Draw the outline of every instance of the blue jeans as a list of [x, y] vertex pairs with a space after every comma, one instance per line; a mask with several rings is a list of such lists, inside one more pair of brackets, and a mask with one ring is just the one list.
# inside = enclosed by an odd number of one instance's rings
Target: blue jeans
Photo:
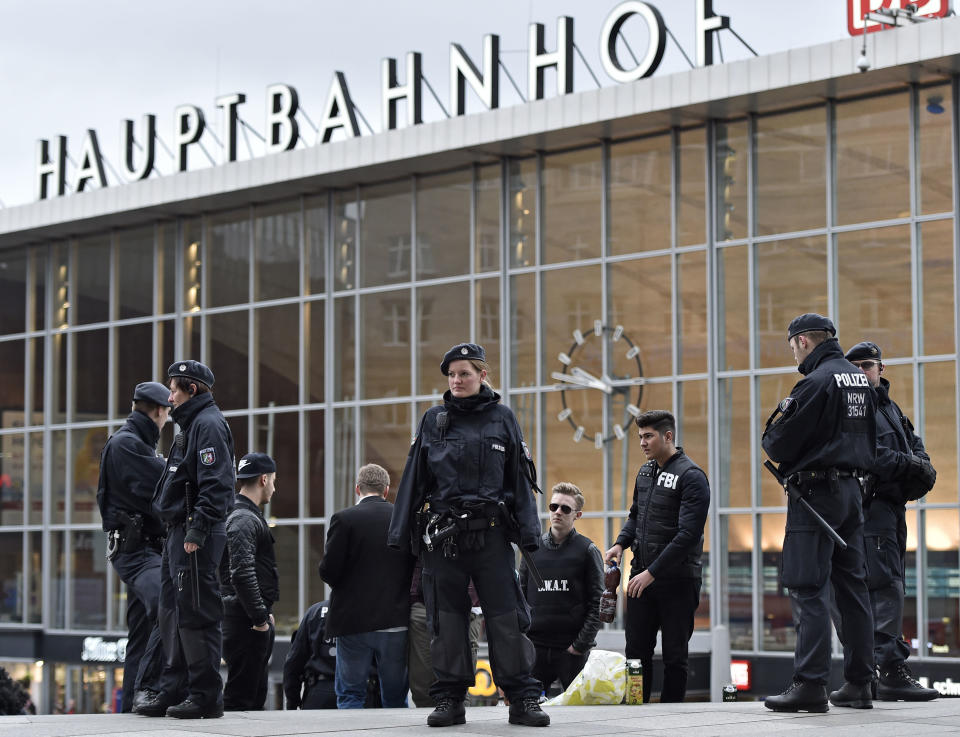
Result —
[[338, 709], [364, 708], [367, 690], [367, 682], [374, 664], [379, 675], [383, 708], [406, 708], [408, 686], [407, 649], [407, 630], [395, 632], [370, 632], [339, 636], [336, 639], [336, 667], [335, 686]]

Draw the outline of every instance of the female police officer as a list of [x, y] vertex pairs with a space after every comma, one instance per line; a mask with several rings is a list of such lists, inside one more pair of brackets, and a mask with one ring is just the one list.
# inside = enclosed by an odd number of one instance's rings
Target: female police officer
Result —
[[487, 369], [483, 347], [465, 342], [450, 349], [443, 358], [440, 371], [448, 377], [449, 390], [444, 395], [444, 405], [430, 408], [421, 419], [399, 486], [387, 541], [394, 548], [423, 547], [423, 591], [432, 633], [431, 654], [436, 680], [429, 691], [438, 704], [427, 720], [431, 727], [465, 723], [464, 698], [474, 679], [468, 634], [470, 601], [466, 590], [472, 577], [484, 611], [494, 679], [510, 700], [509, 723], [533, 726], [548, 726], [549, 718], [537, 704], [542, 685], [530, 675], [536, 651], [525, 633], [529, 626], [529, 610], [519, 588], [511, 539], [528, 550], [538, 549], [540, 526], [531, 485], [536, 476], [516, 419], [486, 381]]

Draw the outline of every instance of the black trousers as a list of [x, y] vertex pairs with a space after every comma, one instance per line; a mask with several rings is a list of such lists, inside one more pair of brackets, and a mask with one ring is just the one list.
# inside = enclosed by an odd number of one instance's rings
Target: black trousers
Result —
[[143, 687], [161, 691], [159, 681], [163, 666], [163, 652], [158, 625], [158, 610], [160, 591], [161, 551], [150, 547], [145, 547], [139, 550], [117, 553], [111, 562], [118, 576], [127, 586], [127, 610], [128, 640], [124, 664], [121, 706], [122, 713], [130, 713], [135, 692]]
[[806, 498], [814, 509], [837, 531], [847, 544], [845, 550], [836, 545], [821, 529], [809, 513], [796, 501], [789, 499], [782, 559], [782, 583], [789, 589], [797, 634], [794, 662], [794, 679], [825, 685], [829, 682], [831, 651], [831, 587], [840, 622], [839, 630], [844, 644], [844, 678], [855, 685], [870, 682], [873, 674], [873, 619], [867, 586], [863, 536], [863, 519], [859, 484], [853, 478], [840, 478], [838, 489], [832, 489], [827, 481], [814, 484]]
[[[223, 684], [220, 671], [222, 645], [221, 624], [223, 617], [223, 606], [219, 591], [218, 568], [226, 543], [225, 523], [219, 522], [213, 526], [203, 547], [196, 551], [199, 581], [199, 607], [194, 606], [192, 592], [192, 574], [190, 558], [183, 550], [184, 526], [171, 527], [165, 543], [161, 571], [161, 589], [158, 615], [165, 659], [164, 681], [186, 677], [188, 697], [202, 707], [209, 707], [221, 702]], [[167, 697], [172, 703], [176, 697], [164, 688]]]
[[430, 687], [430, 694], [435, 700], [444, 697], [462, 700], [475, 681], [469, 633], [471, 603], [467, 585], [472, 577], [484, 613], [494, 681], [512, 701], [526, 696], [537, 697], [541, 692], [540, 684], [531, 674], [535, 659], [534, 646], [525, 634], [530, 626], [530, 610], [520, 589], [515, 566], [515, 553], [498, 526], [482, 534], [483, 548], [467, 550], [461, 543], [457, 559], [446, 558], [439, 546], [433, 552], [425, 551], [422, 583], [428, 619], [432, 626], [431, 657], [436, 680]]
[[541, 646], [535, 646], [536, 658], [532, 674], [541, 684], [543, 691], [548, 693], [552, 684], [559, 679], [564, 691], [582, 670], [588, 658], [588, 653], [577, 655], [572, 654], [564, 648], [553, 648]]
[[263, 710], [267, 692], [268, 668], [275, 637], [275, 628], [272, 624], [263, 632], [252, 629], [250, 620], [241, 608], [240, 612], [228, 612], [223, 621], [223, 655], [227, 665], [227, 682], [224, 688], [224, 710], [241, 711]]
[[873, 500], [865, 512], [864, 536], [869, 594], [874, 621], [874, 656], [876, 664], [884, 671], [892, 670], [906, 661], [910, 653], [910, 648], [902, 635], [905, 588], [905, 561], [907, 532], [904, 506], [878, 498]]
[[310, 709], [337, 709], [337, 699], [335, 689], [333, 676], [330, 676], [328, 680], [319, 680], [312, 685], [305, 687], [303, 698], [300, 708], [303, 710]]
[[[643, 670], [643, 703], [649, 703], [652, 690], [653, 658], [658, 632], [660, 632], [664, 676], [660, 696], [660, 702], [682, 702], [685, 696], [688, 673], [688, 644], [694, 628], [694, 616], [700, 600], [701, 578], [658, 579], [643, 591], [641, 597], [627, 597], [625, 632], [625, 654], [628, 659], [640, 659]], [[640, 572], [631, 570], [631, 577]]]

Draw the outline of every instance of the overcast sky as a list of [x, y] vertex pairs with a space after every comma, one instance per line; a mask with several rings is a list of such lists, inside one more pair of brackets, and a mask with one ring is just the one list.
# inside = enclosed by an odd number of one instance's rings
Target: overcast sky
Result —
[[[556, 19], [563, 14], [575, 18], [574, 39], [603, 87], [617, 84], [604, 73], [599, 57], [600, 29], [618, 0], [419, 0], [267, 0], [169, 0], [160, 4], [131, 0], [0, 0], [0, 100], [0, 201], [5, 207], [34, 202], [36, 141], [66, 134], [70, 156], [77, 162], [87, 128], [96, 130], [103, 155], [118, 170], [120, 121], [133, 118], [140, 130], [141, 115], [155, 113], [159, 137], [171, 145], [174, 109], [181, 104], [199, 105], [215, 133], [220, 131], [220, 113], [214, 101], [217, 96], [240, 91], [247, 95], [239, 115], [262, 135], [264, 128], [265, 88], [278, 82], [296, 87], [303, 110], [316, 122], [320, 118], [334, 72], [344, 72], [352, 99], [375, 131], [382, 130], [380, 107], [380, 58], [393, 57], [403, 60], [408, 51], [422, 51], [424, 75], [449, 110], [449, 44], [459, 43], [479, 66], [484, 33], [500, 34], [502, 60], [526, 96], [527, 27], [532, 21], [547, 24], [547, 49], [555, 49]], [[732, 28], [761, 55], [847, 37], [847, 0], [714, 0], [714, 13], [730, 16]], [[695, 54], [695, 0], [651, 0], [689, 57]], [[624, 34], [638, 58], [646, 49], [648, 37], [643, 21], [635, 17], [624, 26]], [[657, 77], [689, 68], [676, 43], [669, 39]], [[719, 50], [728, 62], [751, 54], [729, 31], [722, 31]], [[577, 58], [574, 87], [580, 90], [596, 87], [586, 65]], [[505, 76], [501, 76], [501, 107], [523, 103]], [[424, 117], [427, 122], [445, 117], [438, 104], [425, 92]], [[172, 173], [172, 159], [160, 148], [156, 160], [161, 174]], [[207, 133], [202, 142], [217, 162], [223, 153]], [[210, 165], [201, 152], [190, 151], [190, 168]], [[482, 103], [469, 91], [467, 113], [481, 111]], [[547, 73], [548, 96], [556, 93], [554, 74]], [[254, 156], [259, 156], [263, 145], [251, 135]], [[240, 138], [239, 157], [249, 158], [245, 141]], [[118, 178], [106, 167], [110, 186], [118, 186]], [[313, 143], [313, 132], [300, 120], [308, 141]], [[68, 164], [68, 188], [76, 171]]]

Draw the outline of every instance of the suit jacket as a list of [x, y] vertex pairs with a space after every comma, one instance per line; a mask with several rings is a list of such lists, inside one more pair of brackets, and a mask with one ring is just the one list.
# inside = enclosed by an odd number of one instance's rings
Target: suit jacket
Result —
[[393, 508], [392, 504], [377, 496], [366, 496], [355, 506], [333, 514], [327, 534], [324, 557], [319, 566], [320, 577], [332, 587], [326, 625], [326, 635], [333, 637], [407, 626], [409, 618], [409, 589], [415, 559], [408, 553], [387, 547], [387, 535]]

